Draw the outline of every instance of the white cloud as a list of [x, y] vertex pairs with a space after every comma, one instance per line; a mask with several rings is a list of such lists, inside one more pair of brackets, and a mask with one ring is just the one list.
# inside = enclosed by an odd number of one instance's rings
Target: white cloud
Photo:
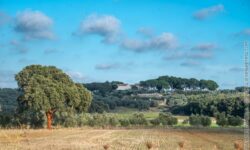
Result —
[[204, 8], [198, 11], [193, 14], [193, 17], [198, 20], [203, 20], [207, 18], [220, 12], [223, 12], [224, 10], [224, 6], [221, 4], [220, 4], [206, 8]]
[[141, 52], [149, 50], [159, 50], [159, 49], [163, 50], [172, 49], [177, 47], [177, 41], [175, 36], [171, 33], [170, 33], [165, 32], [161, 34], [161, 35], [153, 37], [147, 40], [140, 40], [126, 39], [121, 43], [121, 47], [125, 49], [131, 50], [137, 52]]
[[69, 72], [65, 72], [76, 82], [83, 82], [86, 78], [82, 73], [75, 71], [67, 71]]
[[115, 69], [119, 67], [119, 64], [111, 63], [113, 64], [97, 64], [95, 67], [95, 69], [100, 70], [108, 70]]
[[54, 39], [55, 37], [53, 32], [52, 31], [53, 22], [52, 19], [47, 16], [43, 13], [39, 11], [32, 11], [28, 10], [30, 11], [24, 11], [17, 14], [15, 21], [15, 28], [14, 28], [16, 32], [23, 34], [24, 38], [27, 39]]
[[82, 21], [82, 22], [79, 29], [75, 34], [78, 35], [89, 35], [93, 34], [98, 35], [103, 37], [103, 42], [110, 43], [116, 41], [117, 36], [120, 32], [120, 21], [116, 17], [109, 15], [100, 15], [92, 14]]
[[216, 46], [216, 45], [212, 43], [203, 43], [196, 45], [191, 48], [193, 50], [208, 51], [212, 50], [217, 47]]

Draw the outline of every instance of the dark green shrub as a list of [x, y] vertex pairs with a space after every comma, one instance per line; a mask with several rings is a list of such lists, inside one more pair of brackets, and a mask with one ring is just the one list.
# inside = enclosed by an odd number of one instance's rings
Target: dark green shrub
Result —
[[53, 124], [56, 125], [60, 125], [64, 127], [76, 127], [78, 125], [77, 120], [77, 116], [72, 112], [57, 112], [56, 114], [55, 112]]
[[216, 116], [216, 123], [220, 126], [224, 126], [228, 125], [228, 120], [225, 114], [226, 113], [218, 113]]
[[119, 119], [120, 124], [122, 125], [120, 126], [126, 127], [130, 125], [130, 121], [126, 119], [121, 119], [120, 121]]
[[159, 121], [160, 121], [162, 125], [174, 125], [178, 123], [178, 119], [174, 117], [173, 117], [171, 113], [160, 113], [159, 116]]
[[197, 126], [210, 126], [212, 121], [211, 121], [210, 117], [206, 116], [195, 115], [191, 115], [189, 118], [189, 121], [190, 125]]
[[130, 124], [135, 125], [147, 125], [148, 123], [144, 116], [144, 114], [140, 113], [135, 113], [137, 114], [133, 114], [133, 116], [129, 119], [130, 123]]
[[109, 125], [109, 118], [105, 115], [107, 114], [94, 114], [90, 120], [89, 121], [89, 125], [92, 126], [102, 126], [103, 127]]
[[228, 125], [235, 126], [239, 126], [243, 124], [243, 119], [238, 116], [229, 116], [228, 119]]
[[87, 114], [86, 114], [82, 113], [84, 114], [79, 114], [77, 118], [77, 122], [78, 126], [81, 126], [79, 127], [86, 125], [88, 125], [88, 121], [89, 121], [91, 116]]
[[109, 119], [109, 125], [111, 126], [115, 126], [113, 127], [118, 126], [119, 122], [119, 121], [116, 116], [111, 116]]
[[210, 117], [206, 116], [201, 116], [201, 124], [202, 126], [206, 126], [206, 127], [211, 125], [212, 122]]
[[155, 126], [161, 125], [159, 124], [161, 123], [159, 119], [160, 118], [155, 118], [157, 119], [150, 120], [150, 123]]
[[193, 114], [189, 117], [189, 121], [190, 125], [194, 126], [198, 126], [202, 125], [201, 121], [201, 117], [198, 115], [193, 115]]
[[9, 115], [0, 115], [0, 127], [1, 127], [5, 128], [10, 126], [11, 124], [11, 116]]

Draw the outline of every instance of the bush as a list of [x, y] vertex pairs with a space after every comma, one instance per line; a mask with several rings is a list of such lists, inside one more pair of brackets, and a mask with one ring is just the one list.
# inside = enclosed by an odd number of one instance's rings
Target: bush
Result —
[[161, 125], [159, 124], [161, 123], [159, 118], [155, 118], [157, 119], [150, 120], [150, 123], [155, 126]]
[[11, 116], [9, 115], [2, 115], [1, 113], [0, 118], [0, 127], [1, 127], [5, 128], [10, 126], [11, 124]]
[[243, 119], [242, 119], [238, 116], [229, 116], [228, 119], [228, 125], [235, 126], [239, 126], [243, 124]]
[[79, 125], [80, 127], [86, 125], [88, 125], [88, 121], [89, 121], [91, 116], [87, 114], [81, 113], [83, 114], [79, 114], [77, 118], [78, 127]]
[[103, 127], [109, 125], [109, 118], [105, 115], [107, 114], [94, 114], [93, 113], [92, 118], [89, 119], [88, 124], [91, 126], [102, 126]]
[[53, 124], [56, 125], [61, 125], [65, 127], [76, 127], [78, 125], [77, 120], [77, 115], [76, 117], [75, 113], [71, 112], [56, 112], [54, 115], [54, 119]]
[[228, 120], [225, 114], [226, 113], [218, 113], [216, 116], [216, 123], [220, 126], [226, 126], [228, 124]]
[[121, 119], [120, 121], [119, 119], [120, 124], [122, 125], [120, 126], [126, 127], [130, 125], [130, 121], [126, 119]]
[[133, 114], [133, 115], [129, 120], [130, 124], [135, 125], [147, 125], [148, 123], [144, 116], [144, 114], [140, 113], [135, 113], [137, 114]]
[[174, 117], [173, 117], [171, 113], [160, 113], [159, 116], [159, 120], [162, 124], [163, 125], [174, 125], [178, 123], [178, 119]]
[[211, 125], [212, 122], [210, 117], [206, 116], [201, 116], [201, 124], [202, 126], [206, 126], [206, 127]]
[[195, 115], [191, 115], [189, 118], [189, 121], [190, 125], [197, 126], [201, 126], [199, 125], [204, 126], [210, 126], [212, 121], [211, 121], [210, 117], [206, 116]]
[[114, 127], [118, 125], [119, 123], [119, 121], [116, 116], [111, 116], [109, 119], [109, 125]]
[[201, 117], [198, 115], [193, 115], [193, 114], [189, 117], [189, 121], [190, 125], [195, 126], [200, 126], [201, 124]]

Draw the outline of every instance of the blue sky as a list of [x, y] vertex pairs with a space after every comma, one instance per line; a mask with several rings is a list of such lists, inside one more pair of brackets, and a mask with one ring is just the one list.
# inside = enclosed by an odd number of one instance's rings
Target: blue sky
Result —
[[24, 67], [31, 64], [54, 65], [62, 69], [77, 82], [86, 82], [119, 80], [128, 83], [135, 83], [146, 79], [155, 78], [162, 75], [170, 75], [189, 78], [208, 79], [215, 80], [221, 88], [232, 88], [243, 85], [243, 41], [250, 39], [250, 2], [246, 0], [207, 0], [203, 1], [197, 0], [157, 0], [134, 1], [124, 0], [105, 0], [101, 1], [89, 0], [42, 0], [0, 0], [0, 87], [17, 87], [13, 76]]

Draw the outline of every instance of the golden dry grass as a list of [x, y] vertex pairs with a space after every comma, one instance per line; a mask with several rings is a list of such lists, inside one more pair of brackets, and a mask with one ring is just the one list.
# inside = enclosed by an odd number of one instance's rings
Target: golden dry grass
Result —
[[102, 150], [106, 148], [109, 150], [147, 150], [149, 145], [151, 150], [177, 150], [181, 149], [186, 150], [211, 150], [215, 149], [222, 150], [235, 150], [235, 141], [243, 141], [243, 134], [236, 132], [224, 132], [200, 130], [178, 129], [102, 129], [80, 128], [70, 128], [68, 129], [55, 129], [51, 131], [44, 129], [40, 129], [34, 130], [30, 129], [22, 130], [13, 129], [9, 130], [0, 130], [0, 150], [6, 150], [19, 149], [24, 150], [28, 149], [37, 150], [75, 150]]

